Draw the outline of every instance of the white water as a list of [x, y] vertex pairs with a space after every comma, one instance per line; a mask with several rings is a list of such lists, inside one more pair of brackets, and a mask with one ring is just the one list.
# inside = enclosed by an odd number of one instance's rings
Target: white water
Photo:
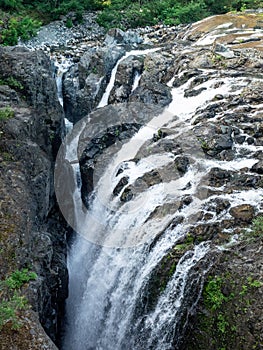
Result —
[[157, 51], [160, 48], [152, 48], [154, 49], [142, 50], [133, 50], [128, 52], [120, 59], [119, 60], [115, 66], [112, 71], [110, 80], [108, 84], [105, 92], [102, 97], [102, 98], [97, 107], [98, 108], [100, 108], [105, 106], [108, 104], [108, 100], [111, 92], [114, 85], [116, 75], [119, 64], [128, 57], [133, 55], [137, 56], [142, 55], [146, 55], [149, 53]]
[[[207, 161], [200, 151], [200, 145], [191, 133], [193, 117], [197, 108], [208, 104], [217, 93], [225, 96], [239, 94], [242, 88], [248, 84], [245, 79], [224, 79], [224, 84], [216, 89], [212, 88], [215, 82], [222, 79], [213, 78], [197, 87], [207, 87], [199, 96], [184, 98], [184, 91], [192, 81], [172, 90], [173, 100], [164, 113], [154, 118], [146, 125], [119, 150], [105, 170], [96, 187], [88, 214], [84, 215], [79, 207], [78, 225], [82, 235], [77, 237], [70, 252], [69, 260], [70, 292], [67, 304], [68, 324], [64, 341], [63, 350], [106, 350], [143, 349], [168, 350], [179, 335], [178, 327], [181, 319], [182, 303], [189, 287], [189, 277], [197, 264], [201, 262], [211, 248], [209, 242], [199, 244], [182, 256], [159, 298], [149, 311], [144, 311], [145, 295], [150, 280], [163, 258], [189, 230], [193, 216], [213, 197], [200, 196], [198, 191], [201, 187], [205, 193], [208, 189], [204, 179], [209, 170], [214, 167], [230, 170], [240, 169], [252, 166], [256, 160], [241, 157], [230, 162], [215, 160]], [[142, 146], [163, 126], [174, 129], [169, 139], [177, 138], [189, 131], [189, 143], [185, 151], [191, 160], [191, 165], [185, 175], [178, 178], [176, 171], [173, 178], [166, 179], [165, 169], [176, 157], [171, 153], [159, 153], [146, 156], [138, 162], [132, 161]], [[123, 176], [129, 176], [128, 185], [134, 184], [137, 178], [156, 168], [164, 181], [145, 189], [126, 203], [120, 203], [119, 197], [112, 197], [112, 190]], [[238, 191], [221, 196], [230, 200], [232, 206], [243, 203], [258, 204], [263, 194], [263, 190]], [[169, 224], [177, 215], [178, 199], [186, 195], [190, 195], [194, 198], [191, 204], [180, 209], [180, 214], [184, 219], [183, 223], [169, 229]], [[119, 60], [112, 73], [112, 77], [104, 96], [98, 106], [106, 105], [112, 88], [119, 63], [134, 51]], [[166, 204], [173, 204], [175, 210], [161, 216], [149, 219], [156, 208]], [[73, 139], [71, 151], [75, 158], [77, 139]], [[195, 288], [201, 290], [202, 276], [196, 279]], [[82, 236], [102, 245], [101, 247], [88, 242]], [[189, 312], [198, 300], [199, 294], [189, 307]], [[121, 166], [124, 171], [116, 178], [116, 173]], [[155, 243], [155, 238], [161, 233], [160, 237]]]
[[[62, 81], [64, 73], [66, 73], [71, 65], [72, 65], [72, 62], [69, 60], [63, 57], [61, 57], [61, 62], [57, 62], [59, 61], [55, 60], [54, 63], [57, 70], [56, 75], [57, 95], [60, 103], [63, 108], [64, 105], [63, 96]], [[66, 133], [69, 133], [73, 128], [73, 123], [71, 122], [66, 118], [65, 117], [65, 121]]]
[[141, 75], [140, 73], [136, 71], [135, 74], [134, 80], [131, 92], [132, 92], [139, 86], [140, 78], [141, 80]]

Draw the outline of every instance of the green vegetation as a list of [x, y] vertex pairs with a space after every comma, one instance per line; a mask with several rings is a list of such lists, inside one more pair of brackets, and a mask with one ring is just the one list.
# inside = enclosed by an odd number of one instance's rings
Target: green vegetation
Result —
[[[206, 310], [198, 315], [198, 321], [201, 331], [204, 331], [210, 341], [211, 340], [215, 346], [215, 348], [224, 349], [236, 348], [236, 342], [240, 340], [238, 335], [239, 327], [240, 317], [244, 318], [244, 314], [248, 313], [250, 308], [253, 303], [257, 289], [263, 286], [263, 283], [252, 276], [244, 277], [238, 276], [231, 272], [226, 272], [219, 275], [209, 276], [202, 293], [203, 301]], [[204, 340], [200, 332], [200, 343]]]
[[246, 0], [242, 1], [236, 0], [224, 0], [220, 1], [212, 0], [199, 0], [195, 1], [177, 0], [157, 0], [149, 1], [141, 0], [133, 2], [129, 0], [112, 0], [110, 4], [104, 7], [103, 11], [99, 14], [98, 19], [99, 24], [108, 28], [116, 26], [125, 29], [131, 27], [150, 25], [154, 25], [160, 22], [169, 25], [177, 25], [181, 23], [188, 23], [196, 21], [210, 15], [224, 13], [232, 10], [239, 11], [246, 8], [255, 8], [261, 6], [261, 1], [257, 0]]
[[202, 138], [198, 138], [199, 143], [200, 141], [201, 147], [204, 151], [208, 151], [210, 149], [208, 144], [207, 141], [206, 141]]
[[12, 108], [8, 107], [5, 107], [0, 109], [0, 122], [3, 121], [7, 120], [13, 117], [14, 117], [14, 112]]
[[195, 244], [194, 243], [194, 238], [192, 234], [188, 233], [187, 234], [184, 239], [183, 243], [177, 244], [174, 249], [177, 250], [183, 251], [189, 249], [191, 245]]
[[35, 35], [36, 35], [37, 31], [42, 23], [38, 20], [33, 19], [28, 16], [17, 15], [9, 17], [8, 15], [2, 23], [2, 27], [0, 41], [1, 45], [7, 45], [12, 46], [17, 44], [19, 38], [26, 40]]
[[254, 236], [262, 236], [263, 234], [263, 216], [261, 216], [253, 220], [252, 225], [252, 232]]
[[13, 77], [7, 77], [9, 78], [2, 80], [4, 79], [0, 79], [0, 85], [7, 85], [16, 90], [23, 90], [23, 85], [17, 80]]
[[74, 17], [66, 19], [65, 25], [69, 28], [82, 21], [83, 11], [95, 11], [100, 10], [98, 17], [98, 23], [106, 28], [115, 27], [119, 27], [124, 29], [141, 26], [154, 25], [160, 22], [169, 25], [176, 25], [182, 23], [187, 23], [199, 20], [209, 15], [224, 13], [232, 10], [237, 11], [241, 11], [247, 8], [254, 8], [262, 6], [261, 0], [224, 0], [220, 1], [212, 0], [199, 0], [195, 1], [191, 0], [139, 0], [137, 1], [125, 0], [35, 0], [31, 1], [27, 0], [0, 0], [1, 21], [0, 22], [0, 44], [7, 45], [15, 45], [19, 38], [25, 40], [36, 34], [38, 29], [42, 23], [47, 23], [71, 12], [75, 13]]
[[35, 280], [37, 277], [36, 273], [28, 271], [28, 269], [24, 269], [20, 270], [17, 270], [12, 273], [5, 279], [0, 282], [0, 294], [1, 298], [0, 307], [0, 331], [6, 323], [11, 322], [12, 324], [12, 329], [17, 329], [22, 325], [19, 321], [19, 312], [24, 309], [28, 308], [28, 302], [26, 298], [22, 294], [21, 288], [23, 285], [31, 280]]
[[222, 305], [222, 304], [228, 300], [228, 298], [224, 295], [222, 291], [223, 279], [222, 277], [210, 277], [204, 289], [204, 294], [203, 292], [204, 297], [204, 301], [205, 305], [208, 309], [215, 310], [219, 309]]
[[263, 216], [259, 216], [252, 221], [252, 225], [251, 228], [250, 228], [244, 232], [244, 239], [251, 240], [255, 240], [263, 236]]
[[9, 162], [7, 161], [12, 161], [14, 160], [12, 155], [10, 153], [6, 152], [0, 152], [0, 157], [2, 157], [3, 161]]

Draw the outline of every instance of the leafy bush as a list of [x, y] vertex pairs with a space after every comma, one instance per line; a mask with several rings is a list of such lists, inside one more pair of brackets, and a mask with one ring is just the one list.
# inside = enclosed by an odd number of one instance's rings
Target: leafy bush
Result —
[[22, 310], [27, 308], [28, 304], [27, 299], [23, 296], [20, 288], [26, 283], [37, 278], [37, 274], [26, 269], [16, 270], [9, 276], [4, 280], [0, 282], [0, 292], [2, 299], [0, 306], [0, 331], [6, 323], [11, 322], [12, 324], [12, 329], [18, 329], [21, 325], [19, 321], [19, 312]]
[[16, 289], [20, 288], [23, 284], [30, 281], [31, 280], [35, 280], [37, 277], [36, 273], [32, 272], [29, 272], [28, 269], [25, 269], [21, 270], [17, 270], [12, 273], [7, 279], [6, 277], [5, 284], [11, 289]]
[[21, 0], [0, 0], [0, 8], [4, 10], [16, 10], [21, 8], [22, 7], [22, 3]]
[[169, 25], [177, 25], [181, 23], [188, 23], [197, 21], [209, 15], [224, 13], [232, 9], [239, 10], [246, 5], [246, 8], [260, 6], [260, 0], [245, 0], [241, 1], [237, 0], [224, 0], [220, 1], [214, 0], [199, 0], [195, 1], [175, 0], [163, 0], [143, 1], [133, 2], [125, 0], [112, 0], [108, 6], [104, 6], [103, 10], [99, 15], [97, 19], [99, 24], [107, 28], [117, 26], [125, 29], [131, 27], [153, 25], [159, 22]]
[[13, 77], [7, 77], [9, 78], [2, 80], [1, 78], [0, 81], [0, 85], [7, 85], [16, 90], [23, 90], [23, 86], [18, 80]]
[[258, 239], [258, 238], [263, 236], [263, 216], [259, 216], [252, 221], [252, 226], [246, 230], [245, 230], [243, 234], [243, 238], [250, 241], [250, 240], [254, 241], [252, 240]]
[[178, 25], [176, 24], [194, 22], [199, 20], [203, 18], [208, 15], [209, 15], [209, 12], [207, 11], [205, 3], [202, 1], [197, 2], [193, 2], [191, 1], [190, 3], [185, 5], [186, 6], [181, 6], [179, 3], [168, 10], [162, 11], [164, 12], [160, 15], [164, 18], [164, 23], [167, 24]]
[[222, 288], [223, 280], [221, 277], [210, 277], [208, 282], [205, 287], [204, 292], [204, 297], [205, 303], [208, 308], [212, 310], [216, 310], [220, 308], [223, 303], [228, 300], [224, 294], [223, 295], [221, 288]]
[[[261, 0], [189, 0], [140, 0], [136, 1], [128, 0], [24, 0], [0, 0], [0, 9], [12, 13], [12, 18], [7, 22], [5, 18], [1, 36], [3, 45], [15, 45], [20, 37], [25, 40], [36, 34], [36, 31], [39, 26], [39, 22], [27, 16], [22, 17], [20, 13], [28, 13], [35, 18], [39, 18], [46, 23], [70, 12], [75, 12], [75, 19], [73, 24], [78, 23], [82, 21], [83, 11], [90, 10], [102, 10], [98, 16], [98, 23], [106, 28], [115, 27], [119, 27], [123, 29], [141, 26], [152, 25], [161, 22], [170, 25], [193, 22], [201, 19], [209, 15], [225, 13], [231, 10], [235, 10], [239, 11], [246, 8], [256, 8], [262, 6]], [[71, 23], [67, 21], [67, 26], [70, 28]]]
[[4, 107], [6, 108], [1, 108], [0, 111], [0, 121], [4, 121], [9, 119], [13, 117], [14, 115], [14, 111], [9, 107]]
[[37, 31], [41, 25], [41, 22], [40, 22], [31, 18], [27, 16], [23, 17], [25, 18], [15, 17], [11, 17], [9, 20], [6, 28], [2, 30], [1, 40], [3, 45], [10, 45], [12, 46], [17, 44], [19, 37], [23, 40], [27, 40], [31, 37], [35, 35], [36, 35]]
[[72, 29], [73, 23], [71, 19], [67, 19], [65, 25], [66, 27], [70, 29], [71, 27]]
[[21, 325], [18, 319], [18, 317], [17, 313], [21, 310], [25, 309], [28, 303], [25, 297], [20, 295], [16, 292], [15, 292], [10, 299], [6, 300], [3, 300], [0, 304], [0, 331], [4, 325], [9, 322], [12, 322], [12, 329], [18, 329]]
[[263, 216], [261, 216], [253, 220], [252, 225], [252, 231], [254, 236], [263, 236]]

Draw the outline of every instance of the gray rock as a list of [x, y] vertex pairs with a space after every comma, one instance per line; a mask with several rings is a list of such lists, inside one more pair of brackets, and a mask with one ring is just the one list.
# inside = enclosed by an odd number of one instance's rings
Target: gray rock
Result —
[[71, 122], [75, 123], [94, 109], [99, 102], [110, 78], [110, 73], [120, 57], [125, 53], [124, 49], [120, 47], [109, 48], [93, 48], [86, 52], [81, 58], [78, 64], [71, 67], [64, 77], [63, 82], [63, 87], [64, 107], [66, 116]]
[[109, 103], [116, 103], [123, 102], [127, 101], [132, 92], [133, 84], [136, 74], [141, 74], [143, 69], [143, 62], [144, 58], [141, 56], [135, 57], [137, 56], [130, 56], [119, 64], [115, 80], [114, 86], [111, 92], [109, 99]]
[[[7, 106], [13, 110], [14, 116], [5, 121], [0, 121], [1, 135], [0, 161], [1, 201], [0, 215], [4, 222], [0, 244], [0, 248], [3, 253], [0, 258], [0, 274], [1, 280], [12, 269], [18, 269], [30, 266], [33, 271], [37, 272], [38, 278], [24, 288], [32, 308], [38, 313], [33, 329], [40, 329], [39, 319], [50, 337], [55, 340], [59, 324], [60, 309], [67, 295], [67, 275], [66, 258], [65, 225], [57, 209], [54, 198], [53, 174], [55, 157], [64, 132], [64, 114], [57, 97], [57, 91], [49, 58], [41, 51], [31, 52], [24, 48], [6, 48], [0, 47], [0, 80], [8, 82], [0, 88], [0, 102], [3, 107]], [[45, 334], [42, 330], [39, 334], [43, 339], [46, 349], [55, 349]], [[42, 344], [33, 348], [42, 350]], [[13, 266], [9, 265], [11, 258]], [[33, 334], [28, 334], [29, 339]], [[60, 287], [63, 286], [63, 294]], [[20, 344], [16, 348], [22, 348]]]
[[135, 45], [139, 44], [143, 42], [143, 40], [136, 32], [129, 30], [125, 32], [120, 29], [116, 28], [111, 28], [108, 32], [104, 41], [104, 43], [108, 46], [112, 46], [120, 44], [125, 45]]

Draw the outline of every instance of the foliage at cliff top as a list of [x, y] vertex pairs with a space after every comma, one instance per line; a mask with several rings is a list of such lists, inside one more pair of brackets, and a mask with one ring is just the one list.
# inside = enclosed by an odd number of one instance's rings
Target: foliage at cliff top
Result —
[[124, 29], [156, 24], [162, 22], [168, 25], [177, 25], [181, 23], [188, 23], [196, 21], [210, 15], [224, 13], [234, 9], [238, 11], [248, 8], [255, 8], [263, 6], [262, 0], [195, 0], [138, 0], [136, 1], [128, 0], [43, 0], [0, 0], [0, 44], [5, 45], [15, 45], [19, 39], [26, 40], [35, 34], [42, 23], [47, 23], [71, 12], [75, 13], [73, 23], [70, 19], [70, 26], [82, 21], [83, 11], [95, 11], [99, 10], [98, 19], [98, 23], [106, 28], [117, 27]]

